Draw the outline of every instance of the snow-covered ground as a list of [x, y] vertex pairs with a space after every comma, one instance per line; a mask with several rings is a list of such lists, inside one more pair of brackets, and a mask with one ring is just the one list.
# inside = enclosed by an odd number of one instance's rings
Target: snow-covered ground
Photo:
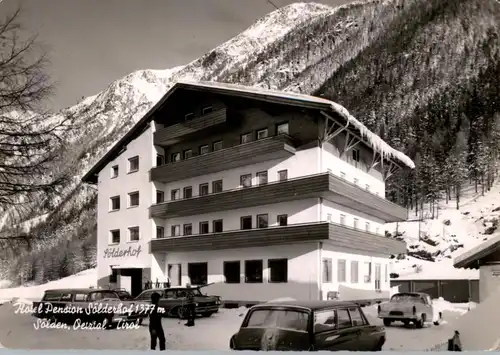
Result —
[[496, 183], [489, 192], [485, 192], [485, 196], [481, 196], [481, 186], [478, 187], [478, 193], [475, 193], [474, 186], [467, 186], [463, 189], [459, 211], [456, 207], [456, 203], [453, 198], [447, 205], [444, 200], [439, 203], [439, 214], [437, 218], [431, 219], [429, 208], [424, 206], [424, 220], [420, 222], [414, 212], [410, 212], [409, 222], [387, 224], [385, 229], [395, 236], [397, 230], [407, 243], [409, 251], [425, 251], [431, 253], [436, 261], [434, 262], [423, 260], [409, 255], [403, 260], [394, 260], [393, 272], [400, 274], [399, 279], [479, 279], [479, 270], [461, 269], [454, 269], [452, 260], [457, 256], [491, 238], [499, 235], [499, 230], [495, 231], [491, 234], [484, 234], [492, 226], [495, 220], [500, 220], [500, 183]]

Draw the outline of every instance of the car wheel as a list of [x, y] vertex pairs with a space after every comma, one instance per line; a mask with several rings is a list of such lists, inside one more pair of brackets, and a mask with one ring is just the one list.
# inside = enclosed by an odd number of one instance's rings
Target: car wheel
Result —
[[416, 321], [416, 328], [420, 329], [423, 328], [426, 320], [426, 316], [427, 315], [423, 314], [421, 315], [421, 319]]
[[383, 321], [384, 326], [390, 327], [389, 326], [391, 325], [392, 321], [389, 319], [384, 318]]
[[232, 338], [231, 336], [230, 343], [229, 345], [231, 350], [234, 350], [235, 348], [234, 335]]
[[403, 323], [405, 327], [409, 326], [410, 322], [411, 321], [406, 320], [403, 320]]
[[185, 317], [187, 313], [187, 311], [185, 307], [180, 306], [180, 307], [177, 308], [175, 313], [179, 319], [185, 319]]
[[385, 340], [382, 336], [377, 344], [374, 350], [372, 351], [382, 351], [382, 348], [385, 342]]
[[138, 325], [142, 325], [144, 319], [143, 318], [139, 318], [138, 323]]

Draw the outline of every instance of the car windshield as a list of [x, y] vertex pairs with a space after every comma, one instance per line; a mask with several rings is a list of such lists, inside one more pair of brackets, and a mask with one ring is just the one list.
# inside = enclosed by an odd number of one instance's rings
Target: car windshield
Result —
[[118, 291], [117, 293], [119, 298], [121, 299], [119, 300], [132, 300], [133, 298], [128, 292], [124, 291]]
[[245, 328], [276, 328], [307, 332], [308, 318], [308, 313], [295, 310], [258, 309], [251, 312]]
[[393, 296], [392, 295], [391, 301], [398, 302], [410, 302], [421, 303], [425, 303], [423, 297], [419, 295], [415, 294], [397, 294]]

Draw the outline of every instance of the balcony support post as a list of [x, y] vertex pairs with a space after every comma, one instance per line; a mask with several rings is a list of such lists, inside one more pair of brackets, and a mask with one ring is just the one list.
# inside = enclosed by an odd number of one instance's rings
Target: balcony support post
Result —
[[381, 163], [382, 159], [381, 154], [377, 153], [374, 149], [372, 152], [372, 161], [371, 165], [368, 166], [368, 172], [374, 168]]
[[361, 142], [357, 137], [353, 135], [349, 132], [347, 132], [344, 146], [343, 150], [340, 153], [341, 158], [343, 156]]
[[383, 168], [383, 176], [384, 182], [393, 175], [399, 170], [399, 166], [392, 162], [391, 162], [388, 167]]
[[339, 134], [347, 129], [349, 125], [349, 120], [345, 126], [344, 126], [340, 124], [334, 119], [329, 115], [323, 111], [321, 111], [321, 113], [325, 118], [324, 132], [323, 136], [322, 143], [330, 141], [330, 140], [339, 135]]

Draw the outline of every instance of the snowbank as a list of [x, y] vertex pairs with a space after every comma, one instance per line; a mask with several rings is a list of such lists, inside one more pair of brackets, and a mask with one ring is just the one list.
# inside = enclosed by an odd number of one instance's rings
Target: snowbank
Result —
[[3, 303], [8, 302], [14, 299], [18, 299], [17, 302], [23, 301], [28, 302], [35, 300], [39, 300], [43, 295], [44, 291], [48, 289], [65, 288], [75, 288], [97, 287], [97, 270], [95, 269], [89, 269], [68, 277], [59, 280], [53, 281], [40, 285], [28, 287], [0, 288], [0, 304]]

